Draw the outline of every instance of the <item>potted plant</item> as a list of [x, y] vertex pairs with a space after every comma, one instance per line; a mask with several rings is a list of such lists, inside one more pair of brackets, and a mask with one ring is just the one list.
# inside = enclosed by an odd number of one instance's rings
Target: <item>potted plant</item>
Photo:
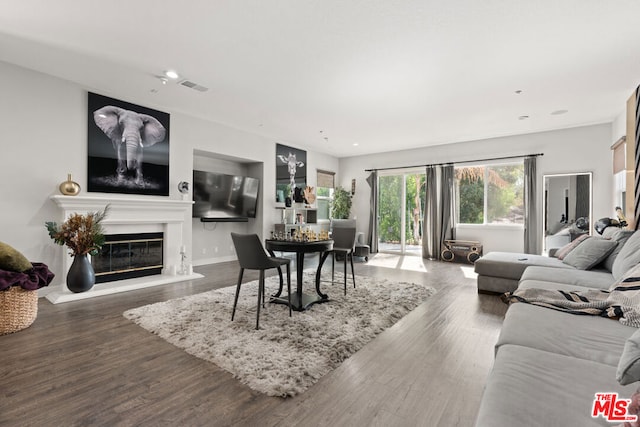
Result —
[[92, 288], [95, 283], [95, 274], [87, 255], [96, 255], [103, 245], [105, 240], [102, 223], [108, 212], [109, 204], [101, 211], [81, 215], [76, 213], [72, 215], [60, 226], [55, 222], [46, 222], [45, 224], [50, 236], [56, 244], [68, 246], [69, 253], [74, 259], [67, 275], [67, 287], [73, 292], [83, 292]]
[[351, 194], [342, 187], [337, 187], [334, 192], [334, 195], [331, 212], [333, 219], [348, 219], [350, 214], [351, 204], [352, 206]]

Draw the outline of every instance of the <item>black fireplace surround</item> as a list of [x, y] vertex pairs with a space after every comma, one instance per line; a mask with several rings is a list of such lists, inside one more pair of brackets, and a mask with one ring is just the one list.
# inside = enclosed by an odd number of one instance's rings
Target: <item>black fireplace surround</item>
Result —
[[156, 233], [114, 234], [105, 236], [105, 244], [97, 255], [92, 256], [91, 260], [96, 276], [96, 283], [102, 283], [161, 274], [163, 266], [163, 232]]

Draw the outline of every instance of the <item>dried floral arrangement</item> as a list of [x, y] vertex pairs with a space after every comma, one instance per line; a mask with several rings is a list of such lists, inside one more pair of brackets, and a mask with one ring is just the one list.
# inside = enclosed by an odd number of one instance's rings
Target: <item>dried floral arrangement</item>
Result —
[[101, 247], [104, 245], [105, 239], [102, 223], [107, 214], [110, 206], [106, 205], [104, 210], [93, 213], [82, 215], [75, 213], [68, 218], [64, 223], [59, 226], [56, 222], [46, 222], [45, 225], [51, 238], [59, 245], [66, 245], [70, 250], [70, 256], [91, 254], [96, 255]]

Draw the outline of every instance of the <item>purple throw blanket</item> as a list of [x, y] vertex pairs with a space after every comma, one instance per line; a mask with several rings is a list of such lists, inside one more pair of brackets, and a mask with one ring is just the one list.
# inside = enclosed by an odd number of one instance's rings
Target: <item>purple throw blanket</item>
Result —
[[42, 287], [49, 285], [54, 278], [54, 274], [49, 270], [47, 265], [42, 263], [32, 263], [33, 268], [22, 273], [4, 270], [0, 269], [0, 291], [9, 289], [12, 286], [19, 286], [26, 290], [36, 290]]

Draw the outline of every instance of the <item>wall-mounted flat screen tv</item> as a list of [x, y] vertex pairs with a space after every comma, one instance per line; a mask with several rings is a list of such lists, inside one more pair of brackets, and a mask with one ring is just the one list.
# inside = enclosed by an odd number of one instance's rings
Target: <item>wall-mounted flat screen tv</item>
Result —
[[194, 170], [193, 175], [193, 217], [213, 221], [241, 221], [250, 218], [255, 218], [258, 205], [259, 179], [250, 177]]

